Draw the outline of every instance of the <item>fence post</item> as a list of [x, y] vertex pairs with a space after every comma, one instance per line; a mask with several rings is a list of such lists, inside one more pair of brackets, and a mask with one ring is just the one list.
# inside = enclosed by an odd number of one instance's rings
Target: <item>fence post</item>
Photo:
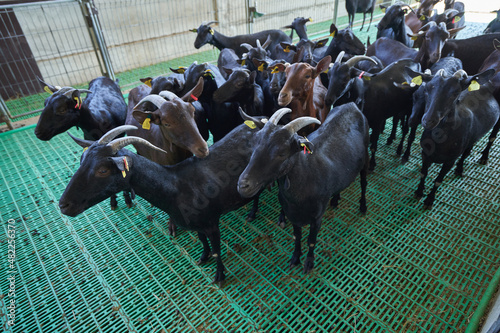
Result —
[[113, 80], [115, 80], [115, 76], [111, 61], [104, 38], [98, 17], [97, 9], [94, 4], [93, 0], [78, 0], [86, 23], [89, 31], [90, 38], [93, 44], [100, 67], [103, 74]]
[[336, 26], [337, 24], [338, 12], [339, 0], [335, 0], [333, 22]]
[[9, 116], [7, 107], [2, 97], [0, 95], [0, 123], [5, 122], [9, 129], [13, 130], [13, 126]]

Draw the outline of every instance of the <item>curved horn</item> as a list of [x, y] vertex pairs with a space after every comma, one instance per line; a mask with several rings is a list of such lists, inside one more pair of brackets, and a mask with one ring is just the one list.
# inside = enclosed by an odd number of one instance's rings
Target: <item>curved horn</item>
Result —
[[435, 21], [431, 21], [429, 22], [420, 28], [419, 31], [423, 31], [428, 29], [433, 26], [436, 26], [437, 25]]
[[272, 36], [268, 35], [267, 39], [263, 45], [262, 46], [263, 49], [267, 49], [271, 43], [272, 42], [271, 37]]
[[112, 153], [114, 154], [124, 147], [128, 145], [137, 143], [164, 153], [168, 153], [167, 152], [160, 148], [152, 144], [148, 141], [142, 138], [133, 136], [126, 136], [128, 137], [124, 137], [116, 139], [108, 143], [107, 146], [110, 146], [112, 149]]
[[71, 134], [72, 133], [67, 132], [68, 135], [78, 144], [82, 147], [87, 147], [91, 146], [94, 142], [94, 141], [82, 139], [76, 137]]
[[453, 16], [458, 14], [459, 12], [458, 10], [454, 9], [448, 9], [446, 10], [445, 10], [443, 14], [444, 14], [447, 19], [448, 19]]
[[145, 97], [137, 103], [137, 104], [134, 108], [134, 110], [138, 108], [141, 105], [146, 102], [150, 102], [154, 104], [157, 108], [159, 108], [166, 102], [164, 98], [158, 95], [153, 94]]
[[123, 125], [112, 129], [106, 133], [98, 140], [98, 144], [107, 144], [113, 140], [114, 138], [123, 133], [124, 133], [129, 130], [134, 130], [139, 129], [135, 126], [131, 125]]
[[402, 8], [407, 7], [411, 10], [411, 12], [415, 13], [415, 12], [411, 6], [407, 4], [404, 5], [400, 7]]
[[446, 23], [445, 22], [441, 22], [439, 25], [439, 26], [442, 30], [447, 31]]
[[371, 58], [367, 56], [355, 56], [347, 60], [345, 64], [351, 68], [352, 67], [353, 67], [359, 62], [363, 60], [371, 61], [373, 63], [377, 65], [377, 62]]
[[248, 51], [252, 50], [253, 48], [250, 44], [246, 43], [242, 43], [241, 45], [240, 43], [240, 47], [244, 47], [247, 48]]
[[81, 93], [92, 93], [92, 91], [85, 89], [79, 89], [77, 90]]
[[318, 119], [311, 117], [301, 117], [292, 121], [283, 127], [286, 129], [292, 134], [296, 133], [301, 129], [311, 124], [316, 124], [320, 125], [321, 123]]
[[460, 70], [457, 70], [453, 76], [458, 79], [467, 78], [468, 76], [466, 72], [462, 69], [458, 69]]
[[262, 47], [259, 39], [256, 39], [256, 46], [257, 48], [261, 48]]
[[202, 23], [202, 25], [204, 25], [209, 26], [213, 24], [218, 23], [218, 21], [209, 21], [206, 23]]
[[444, 75], [444, 69], [439, 69], [437, 73], [436, 71], [436, 74], [434, 75], [439, 76], [443, 77]]
[[269, 123], [273, 123], [271, 124], [277, 125], [280, 119], [286, 114], [291, 112], [292, 110], [289, 108], [282, 108], [278, 110], [269, 118], [268, 124]]
[[62, 87], [58, 92], [64, 96], [68, 98], [71, 98], [74, 91], [78, 91], [79, 90], [72, 87]]
[[159, 96], [165, 98], [170, 101], [174, 99], [179, 97], [174, 93], [170, 91], [166, 90], [159, 92]]
[[345, 51], [341, 51], [338, 55], [335, 61], [335, 63], [341, 63], [342, 60], [345, 54]]

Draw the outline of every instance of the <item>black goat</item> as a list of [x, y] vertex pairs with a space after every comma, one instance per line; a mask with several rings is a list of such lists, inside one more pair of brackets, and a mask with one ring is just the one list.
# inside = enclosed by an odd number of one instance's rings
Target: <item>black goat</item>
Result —
[[282, 29], [292, 29], [291, 33], [290, 34], [290, 38], [292, 41], [293, 37], [293, 33], [295, 29], [299, 38], [300, 39], [308, 39], [306, 23], [311, 22], [312, 22], [312, 18], [296, 17], [293, 21], [291, 25], [288, 25], [281, 28]]
[[495, 39], [500, 40], [500, 33], [492, 33], [464, 39], [447, 40], [442, 49], [442, 55], [445, 56], [451, 55], [461, 60], [463, 64], [463, 69], [468, 73], [478, 73], [479, 69], [485, 60], [495, 49]]
[[[181, 93], [184, 87], [184, 78], [183, 74], [175, 73], [170, 74], [172, 75], [166, 76], [159, 76], [155, 78], [148, 77], [146, 78], [142, 78], [139, 80], [151, 88], [151, 94], [158, 94], [162, 91], [169, 91], [175, 94]], [[178, 71], [180, 70], [176, 69]]]
[[500, 32], [500, 10], [496, 10], [491, 12], [494, 13], [496, 12], [497, 16], [496, 18], [491, 21], [485, 29], [483, 33], [493, 33]]
[[[113, 128], [124, 124], [126, 118], [127, 106], [117, 83], [106, 77], [99, 77], [90, 81], [88, 90], [69, 87], [60, 87], [54, 86], [43, 81], [37, 77], [39, 81], [49, 89], [53, 94], [46, 99], [44, 108], [41, 114], [35, 129], [35, 134], [39, 140], [47, 141], [56, 135], [64, 132], [74, 126], [81, 128], [84, 134], [84, 138], [88, 140], [94, 140], [98, 139], [105, 133]], [[82, 102], [80, 93], [90, 93]]]
[[[352, 102], [333, 109], [320, 127], [309, 136], [309, 141], [303, 140], [296, 134], [298, 130], [313, 123], [320, 124], [317, 119], [309, 117], [298, 118], [284, 126], [278, 125], [279, 118], [292, 111], [286, 108], [277, 111], [255, 136], [255, 147], [247, 167], [239, 177], [238, 191], [243, 197], [251, 198], [268, 184], [278, 179], [279, 189], [279, 200], [285, 214], [293, 224], [295, 247], [290, 263], [291, 267], [300, 264], [302, 227], [310, 224], [307, 259], [304, 264], [304, 272], [308, 274], [314, 267], [314, 250], [323, 215], [327, 208], [329, 199], [333, 196], [338, 197], [341, 191], [350, 185], [359, 173], [361, 180], [360, 212], [366, 213], [366, 180], [368, 156], [368, 125], [364, 116]], [[312, 154], [302, 154], [308, 149]]]
[[349, 23], [349, 27], [352, 28], [353, 26], [354, 18], [356, 13], [363, 13], [363, 21], [361, 26], [360, 31], [363, 29], [366, 15], [366, 13], [370, 13], [370, 20], [369, 25], [367, 31], [369, 31], [370, 26], [372, 22], [374, 7], [375, 9], [376, 0], [346, 0], [345, 5], [348, 13]]
[[315, 59], [321, 59], [329, 55], [330, 55], [332, 59], [337, 59], [338, 54], [343, 51], [345, 52], [345, 60], [355, 55], [361, 55], [365, 54], [365, 47], [363, 43], [356, 37], [350, 28], [346, 28], [339, 31], [335, 24], [331, 24], [330, 29], [330, 36], [332, 36], [332, 40], [322, 55], [318, 56], [318, 58], [315, 54]]
[[[142, 138], [128, 137], [113, 140], [116, 135], [132, 128], [134, 126], [124, 126], [108, 133], [96, 142], [73, 138], [81, 147], [89, 147], [83, 154], [80, 167], [73, 176], [60, 199], [59, 204], [62, 213], [73, 217], [119, 191], [131, 188], [139, 195], [155, 206], [166, 212], [175, 225], [188, 230], [196, 231], [204, 247], [199, 263], [207, 262], [211, 255], [216, 258], [217, 266], [214, 282], [221, 286], [225, 278], [220, 246], [219, 218], [222, 214], [240, 207], [252, 200], [241, 197], [237, 191], [237, 182], [239, 176], [248, 163], [252, 150], [251, 139], [263, 124], [257, 119], [253, 129], [243, 123], [219, 142], [211, 146], [209, 155], [203, 159], [193, 157], [173, 166], [163, 166], [122, 148], [130, 144], [142, 144], [154, 149], [158, 149]], [[212, 252], [208, 240], [212, 246]]]
[[275, 46], [282, 41], [291, 42], [291, 40], [282, 30], [266, 30], [251, 34], [232, 36], [232, 37], [223, 35], [210, 27], [210, 25], [218, 22], [212, 21], [207, 23], [203, 23], [196, 29], [190, 30], [198, 34], [194, 43], [195, 48], [198, 49], [207, 43], [211, 44], [221, 50], [225, 48], [233, 49], [240, 58], [246, 52], [245, 48], [240, 45], [246, 43], [256, 47], [256, 41], [259, 40], [262, 44], [267, 40], [268, 36], [271, 36], [270, 50], [274, 50]]
[[408, 36], [414, 33], [409, 26], [405, 22], [405, 16], [409, 11], [413, 11], [409, 5], [401, 2], [397, 2], [387, 8], [380, 4], [380, 8], [386, 12], [377, 27], [377, 39], [381, 37], [386, 37], [400, 42], [409, 47], [413, 47], [413, 40]]
[[241, 68], [236, 68], [233, 70], [227, 69], [229, 76], [228, 80], [214, 92], [213, 99], [216, 103], [233, 102], [237, 102], [247, 114], [254, 116], [259, 116], [263, 115], [264, 109], [264, 95], [261, 86], [255, 83], [256, 71], [249, 72], [249, 70]]
[[378, 138], [383, 129], [386, 119], [393, 117], [402, 121], [402, 138], [396, 150], [397, 154], [401, 154], [406, 134], [408, 133], [407, 118], [411, 113], [412, 107], [412, 91], [403, 91], [394, 85], [393, 82], [404, 82], [410, 80], [404, 69], [407, 66], [415, 70], [420, 70], [420, 65], [409, 59], [403, 59], [388, 66], [378, 73], [374, 74], [364, 73], [360, 70], [353, 67], [351, 70], [352, 75], [363, 79], [363, 88], [364, 104], [363, 113], [366, 117], [372, 131], [370, 138], [371, 148], [370, 171], [373, 171], [376, 165], [375, 155], [378, 147]]
[[[442, 76], [450, 77], [459, 70], [462, 69], [462, 63], [459, 59], [452, 57], [446, 57], [442, 58], [428, 70], [423, 75], [421, 81], [417, 80], [418, 84], [414, 82], [412, 83], [406, 83], [398, 86], [403, 89], [417, 90], [413, 94], [413, 105], [411, 115], [409, 118], [408, 123], [410, 130], [408, 137], [407, 147], [402, 157], [402, 164], [406, 163], [409, 159], [412, 145], [415, 139], [417, 128], [421, 121], [425, 110], [425, 85], [427, 81], [439, 72]], [[406, 69], [407, 71], [412, 72], [410, 69]]]
[[[497, 122], [500, 116], [500, 107], [492, 95], [491, 88], [487, 82], [484, 86], [479, 86], [487, 81], [494, 73], [493, 68], [482, 73], [468, 77], [464, 70], [460, 70], [450, 77], [444, 77], [442, 69], [424, 86], [425, 92], [422, 97], [424, 101], [424, 113], [422, 119], [422, 124], [424, 131], [421, 138], [422, 156], [421, 180], [415, 194], [417, 198], [422, 198], [425, 187], [425, 181], [429, 168], [433, 162], [443, 164], [439, 174], [435, 180], [434, 185], [424, 201], [424, 209], [432, 209], [437, 190], [446, 175], [451, 169], [460, 156], [454, 173], [462, 177], [464, 161], [470, 154], [474, 144], [486, 134]], [[490, 136], [490, 142], [496, 137], [497, 132], [492, 132]], [[422, 77], [423, 73], [414, 73], [413, 75]], [[481, 159], [486, 161], [488, 157], [483, 155]]]
[[220, 51], [217, 62], [217, 66], [224, 79], [228, 79], [229, 75], [224, 69], [224, 68], [229, 69], [240, 68], [243, 66], [239, 63], [240, 59], [236, 54], [234, 50], [226, 48]]

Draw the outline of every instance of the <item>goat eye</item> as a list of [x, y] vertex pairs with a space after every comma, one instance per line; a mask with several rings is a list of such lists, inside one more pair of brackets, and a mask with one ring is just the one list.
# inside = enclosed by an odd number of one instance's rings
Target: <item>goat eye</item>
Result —
[[102, 167], [97, 170], [96, 176], [100, 177], [104, 177], [108, 176], [109, 173], [109, 169], [105, 167]]
[[170, 127], [170, 124], [168, 123], [164, 123], [162, 124], [166, 127]]
[[67, 113], [67, 109], [65, 108], [60, 108], [62, 109], [57, 109], [56, 112], [57, 115], [63, 115]]
[[305, 78], [310, 78], [312, 76], [310, 75], [306, 75]]

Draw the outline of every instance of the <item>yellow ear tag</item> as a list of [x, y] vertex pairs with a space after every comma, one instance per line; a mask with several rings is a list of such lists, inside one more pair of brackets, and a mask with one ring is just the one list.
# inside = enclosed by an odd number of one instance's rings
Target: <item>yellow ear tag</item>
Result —
[[330, 35], [330, 37], [333, 37], [334, 38], [336, 33], [334, 30]]
[[84, 152], [90, 147], [86, 147], [83, 149], [83, 153]]
[[126, 172], [124, 171], [122, 171], [122, 174], [123, 178], [126, 178]]
[[274, 74], [279, 72], [279, 70], [277, 66], [276, 66], [272, 68], [271, 74]]
[[381, 8], [381, 10], [384, 14], [386, 12], [386, 8]]
[[418, 36], [411, 36], [411, 40], [415, 41], [416, 40], [418, 39]]
[[288, 53], [289, 51], [290, 53], [290, 49], [288, 45], [284, 48], [284, 52]]
[[261, 71], [261, 73], [264, 69], [264, 63], [262, 63], [262, 64], [258, 66], [258, 71]]
[[142, 125], [142, 128], [148, 130], [150, 130], [151, 127], [150, 122], [150, 117], [148, 116], [149, 117], [145, 119]]
[[309, 22], [313, 22], [313, 19], [312, 18], [308, 18]]
[[411, 81], [413, 83], [420, 86], [421, 85], [423, 81], [422, 82], [422, 78], [419, 74], [419, 76], [413, 78]]
[[53, 93], [49, 88], [48, 86], [44, 86], [44, 91], [50, 94], [54, 94]]
[[453, 25], [454, 24], [460, 21], [461, 19], [461, 17], [459, 16], [455, 16], [452, 21]]
[[480, 85], [476, 80], [472, 80], [468, 88], [468, 91], [475, 91], [480, 89]]
[[186, 67], [180, 66], [179, 68], [178, 66], [177, 73], [180, 74], [184, 74], [186, 69]]
[[362, 76], [363, 79], [367, 81], [370, 81], [371, 79], [371, 77], [367, 76]]
[[210, 34], [214, 35], [214, 30], [210, 28], [209, 31]]
[[421, 18], [420, 16], [419, 20], [424, 21], [426, 19], [425, 15], [421, 15]]
[[252, 121], [251, 120], [247, 120], [243, 123], [252, 129], [255, 129], [256, 128], [256, 124]]
[[152, 79], [149, 79], [143, 83], [150, 87], [152, 87], [152, 83], [151, 85]]
[[244, 58], [241, 62], [241, 66], [245, 66], [245, 64], [246, 60]]
[[74, 97], [75, 102], [76, 100], [76, 104], [75, 108], [76, 108], [80, 109], [81, 107], [81, 98], [79, 97]]

